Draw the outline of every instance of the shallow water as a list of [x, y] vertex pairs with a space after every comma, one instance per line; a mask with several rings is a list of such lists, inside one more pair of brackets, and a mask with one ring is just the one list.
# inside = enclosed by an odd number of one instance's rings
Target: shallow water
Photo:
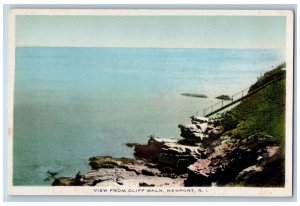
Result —
[[[89, 170], [88, 157], [98, 155], [106, 155], [132, 157], [133, 150], [124, 145], [129, 142], [146, 143], [150, 134], [161, 137], [180, 138], [180, 132], [177, 126], [180, 123], [188, 123], [191, 115], [202, 114], [204, 108], [217, 101], [214, 97], [223, 94], [233, 94], [249, 86], [256, 81], [257, 77], [274, 66], [284, 61], [283, 52], [274, 50], [208, 49], [154, 49], [80, 48], [16, 48], [16, 55], [15, 100], [14, 109], [14, 140], [13, 181], [15, 185], [49, 185], [52, 181], [43, 181], [48, 177], [47, 170], [58, 172], [58, 176], [73, 176], [79, 171]], [[193, 98], [179, 95], [186, 92], [206, 95], [210, 98]]]

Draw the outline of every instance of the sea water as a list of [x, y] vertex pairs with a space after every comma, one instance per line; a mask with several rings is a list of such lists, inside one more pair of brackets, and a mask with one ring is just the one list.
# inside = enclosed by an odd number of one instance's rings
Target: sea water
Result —
[[[13, 185], [50, 185], [53, 179], [49, 178], [47, 171], [57, 172], [57, 176], [73, 176], [79, 171], [86, 171], [90, 169], [88, 162], [89, 157], [99, 155], [110, 155], [116, 157], [133, 157], [133, 149], [127, 147], [125, 143], [146, 143], [150, 135], [167, 138], [180, 138], [179, 123], [189, 123], [191, 115], [202, 115], [204, 108], [218, 101], [215, 97], [222, 94], [231, 95], [248, 87], [261, 75], [284, 61], [283, 51], [274, 50], [242, 49], [159, 49], [137, 48], [16, 48], [14, 108], [13, 165]], [[205, 94], [209, 98], [198, 98], [182, 96], [181, 93], [188, 93]]]

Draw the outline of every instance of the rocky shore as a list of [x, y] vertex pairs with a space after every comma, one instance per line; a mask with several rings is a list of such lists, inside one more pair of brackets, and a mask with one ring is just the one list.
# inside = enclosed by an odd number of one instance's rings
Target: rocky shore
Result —
[[190, 124], [182, 124], [178, 125], [181, 132], [181, 139], [167, 139], [151, 136], [146, 144], [129, 143], [126, 145], [134, 149], [134, 159], [122, 158], [116, 158], [108, 156], [98, 156], [89, 158], [89, 164], [92, 170], [84, 174], [79, 173], [74, 177], [59, 177], [54, 180], [52, 186], [94, 186], [159, 187], [182, 187], [205, 186], [239, 186], [262, 187], [283, 187], [285, 182], [285, 69], [286, 65], [282, 64], [258, 78], [257, 82], [250, 87], [249, 92], [264, 85], [269, 85], [250, 97], [241, 101], [237, 106], [217, 117], [211, 118], [192, 116]]
[[129, 143], [128, 146], [133, 147], [135, 159], [121, 158], [116, 158], [108, 156], [98, 156], [89, 158], [89, 164], [92, 170], [84, 174], [79, 173], [74, 177], [62, 177], [56, 178], [52, 184], [54, 186], [107, 186], [120, 187], [124, 186], [129, 187], [173, 187], [196, 186], [224, 186], [228, 185], [259, 186], [281, 186], [284, 182], [284, 161], [280, 153], [280, 147], [273, 137], [257, 133], [251, 135], [246, 138], [241, 138], [230, 130], [219, 124], [217, 120], [203, 117], [191, 116], [191, 124], [179, 125], [182, 139], [165, 139], [152, 136], [145, 145], [141, 144]]

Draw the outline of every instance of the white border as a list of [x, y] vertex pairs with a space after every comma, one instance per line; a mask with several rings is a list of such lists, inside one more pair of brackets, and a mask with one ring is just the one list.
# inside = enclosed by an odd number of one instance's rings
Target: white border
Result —
[[286, 10], [197, 10], [191, 9], [187, 10], [155, 9], [14, 9], [9, 12], [13, 15], [74, 15], [79, 16], [77, 15], [103, 16], [109, 15], [120, 16], [138, 16], [142, 15], [147, 16], [155, 16], [159, 15], [168, 16], [287, 16], [292, 15], [292, 11]]
[[[292, 129], [292, 123], [293, 83], [293, 12], [288, 10], [176, 10], [120, 9], [14, 9], [10, 11], [9, 30], [9, 105], [8, 137], [9, 139], [8, 152], [9, 157], [8, 164], [9, 171], [8, 175], [9, 179], [8, 183], [9, 189], [9, 194], [14, 195], [106, 195], [131, 196], [135, 195], [144, 196], [248, 196], [254, 196], [267, 197], [271, 196], [288, 197], [292, 195]], [[139, 192], [130, 192], [142, 188], [127, 188], [127, 192], [108, 192], [104, 193], [94, 192], [95, 187], [54, 187], [24, 186], [12, 186], [12, 169], [13, 155], [12, 151], [13, 141], [13, 111], [12, 106], [14, 101], [13, 94], [14, 89], [15, 55], [15, 15], [103, 15], [132, 16], [137, 16], [141, 15], [148, 16], [162, 15], [167, 16], [252, 16], [287, 16], [286, 43], [286, 62], [287, 66], [286, 101], [286, 183], [284, 188], [259, 188], [237, 187], [195, 187], [191, 188], [185, 187], [180, 189], [193, 189], [197, 191], [201, 188], [201, 192], [170, 192], [162, 193], [141, 191]], [[165, 191], [176, 188], [154, 188], [158, 190], [161, 189]], [[114, 188], [105, 188], [109, 190]]]
[[16, 16], [12, 13], [10, 13], [9, 20], [9, 38], [8, 36], [9, 43], [9, 47], [8, 58], [9, 56], [8, 65], [8, 85], [9, 83], [8, 90], [8, 166], [9, 170], [8, 175], [8, 183], [9, 193], [11, 192], [10, 191], [13, 187], [12, 182], [13, 184], [13, 175], [12, 177], [13, 171], [13, 119], [14, 115], [13, 114], [14, 96], [14, 92], [15, 70], [15, 47], [16, 49], [15, 40], [15, 18]]

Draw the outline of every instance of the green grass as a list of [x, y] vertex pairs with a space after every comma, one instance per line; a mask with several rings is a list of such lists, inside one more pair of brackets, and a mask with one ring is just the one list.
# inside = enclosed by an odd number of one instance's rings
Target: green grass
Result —
[[[235, 127], [233, 132], [241, 138], [245, 138], [252, 134], [259, 132], [263, 134], [270, 135], [281, 144], [284, 144], [285, 136], [285, 89], [286, 81], [287, 80], [283, 79], [278, 82], [270, 85], [261, 90], [252, 96], [241, 101], [241, 103], [231, 110], [223, 115], [223, 117], [230, 117], [227, 121], [234, 121], [238, 120], [238, 125]], [[262, 76], [258, 78], [258, 81], [251, 87], [255, 89], [281, 75], [286, 71], [281, 69], [285, 67], [285, 63], [276, 68], [266, 73]], [[232, 127], [227, 129], [233, 129]]]

